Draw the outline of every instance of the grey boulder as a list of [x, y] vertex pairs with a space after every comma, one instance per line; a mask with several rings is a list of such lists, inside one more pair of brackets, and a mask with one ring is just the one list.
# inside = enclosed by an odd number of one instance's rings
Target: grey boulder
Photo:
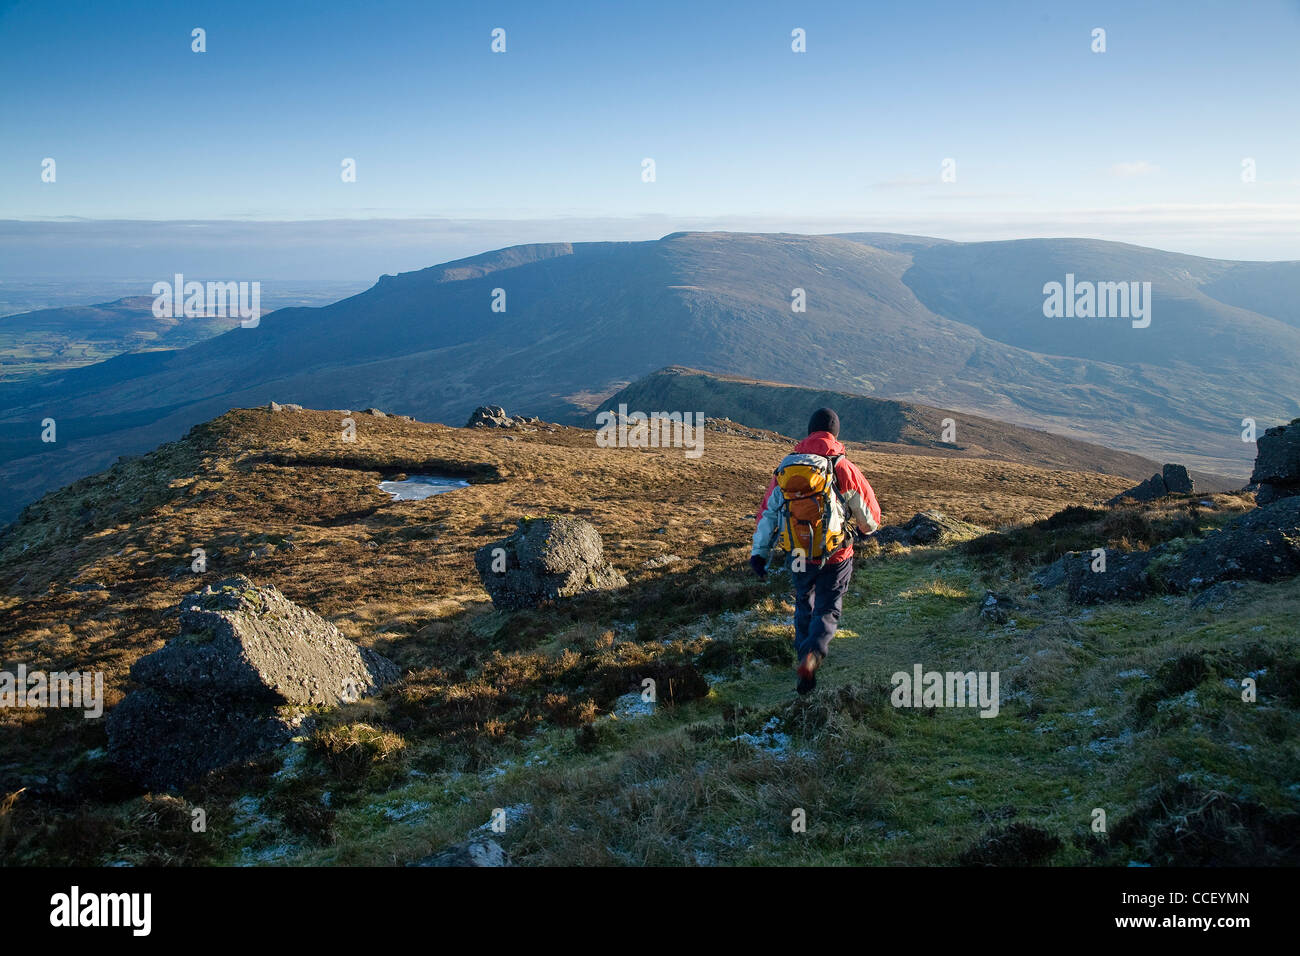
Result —
[[109, 715], [107, 726], [110, 755], [141, 783], [154, 788], [177, 788], [213, 770], [280, 746], [303, 727], [304, 708], [335, 705], [359, 699], [400, 678], [400, 671], [387, 659], [348, 640], [333, 624], [288, 600], [274, 586], [257, 587], [245, 576], [236, 576], [187, 595], [178, 605], [180, 634], [161, 649], [135, 662], [130, 676], [144, 687], [129, 694]]
[[1290, 424], [1267, 429], [1257, 442], [1257, 456], [1250, 484], [1258, 486], [1257, 503], [1264, 504], [1300, 494], [1300, 419], [1295, 419]]
[[476, 552], [475, 562], [483, 584], [497, 608], [510, 610], [531, 607], [590, 591], [604, 590], [626, 586], [626, 578], [604, 560], [602, 540], [596, 529], [586, 521], [566, 517], [521, 520], [513, 533], [503, 540], [485, 545]]

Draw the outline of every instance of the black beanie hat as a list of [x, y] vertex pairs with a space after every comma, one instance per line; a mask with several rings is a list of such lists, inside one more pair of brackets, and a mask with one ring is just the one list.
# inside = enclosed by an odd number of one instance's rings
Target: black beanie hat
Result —
[[840, 423], [837, 413], [828, 407], [824, 407], [817, 410], [812, 414], [808, 429], [809, 433], [821, 431], [829, 432], [833, 436], [837, 437], [840, 429]]

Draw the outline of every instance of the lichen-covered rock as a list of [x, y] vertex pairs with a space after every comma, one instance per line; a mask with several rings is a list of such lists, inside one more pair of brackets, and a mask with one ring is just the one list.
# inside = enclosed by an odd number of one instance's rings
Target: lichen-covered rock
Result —
[[369, 694], [400, 676], [396, 666], [378, 654], [355, 644], [329, 622], [288, 600], [274, 586], [258, 587], [241, 574], [186, 596], [179, 604], [180, 635], [159, 650], [137, 661], [131, 670], [132, 679], [156, 689], [175, 692], [197, 692], [266, 700], [275, 704], [332, 705]]
[[521, 519], [516, 530], [506, 539], [486, 545], [475, 553], [475, 562], [484, 586], [496, 607], [503, 609], [518, 609], [573, 596], [584, 592], [621, 587], [627, 584], [625, 577], [604, 560], [601, 536], [590, 523], [574, 518]]
[[908, 546], [938, 544], [966, 540], [986, 533], [987, 529], [974, 524], [950, 518], [938, 511], [928, 511], [917, 514], [902, 526], [891, 526], [883, 528], [874, 536], [880, 544], [895, 542]]
[[514, 421], [501, 406], [479, 406], [474, 411], [467, 422], [465, 427], [469, 428], [476, 427], [487, 427], [510, 428], [516, 426]]
[[279, 710], [260, 703], [217, 696], [170, 694], [146, 687], [128, 694], [109, 715], [110, 756], [137, 782], [154, 790], [174, 789], [198, 779], [211, 770], [238, 763], [286, 744], [292, 737], [309, 731], [311, 718], [305, 714]]
[[1166, 575], [1171, 589], [1184, 592], [1200, 590], [1220, 581], [1233, 580], [1272, 581], [1300, 574], [1300, 496], [1291, 496], [1257, 508], [1237, 518], [1189, 547]]
[[[1147, 551], [1128, 552], [1107, 551], [1104, 571], [1093, 571], [1093, 563], [1085, 553], [1070, 553], [1040, 572], [1034, 580], [1045, 586], [1053, 586], [1064, 577], [1070, 599], [1083, 604], [1114, 600], [1140, 600], [1156, 592], [1197, 593], [1220, 582], [1248, 580], [1274, 581], [1300, 574], [1300, 496], [1292, 496], [1252, 510], [1180, 550], [1167, 543]], [[1199, 608], [1213, 599], [1194, 604]]]
[[108, 716], [109, 753], [136, 781], [156, 789], [180, 787], [211, 770], [248, 759], [281, 745], [302, 729], [306, 707], [335, 705], [365, 696], [400, 677], [399, 669], [385, 658], [348, 640], [334, 625], [289, 601], [274, 587], [257, 587], [247, 577], [237, 576], [185, 596], [178, 606], [180, 634], [159, 650], [135, 662], [130, 676], [144, 687], [129, 694]]
[[1144, 598], [1152, 592], [1153, 584], [1149, 572], [1151, 563], [1160, 552], [1160, 548], [1150, 551], [1120, 552], [1112, 550], [1107, 552], [1104, 570], [1093, 570], [1100, 564], [1082, 556], [1065, 564], [1067, 593], [1071, 600], [1082, 605], [1114, 600], [1136, 600]]

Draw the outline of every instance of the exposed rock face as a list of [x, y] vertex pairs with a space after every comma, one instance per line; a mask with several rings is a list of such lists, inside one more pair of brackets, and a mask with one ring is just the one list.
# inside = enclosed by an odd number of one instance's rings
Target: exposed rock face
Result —
[[1092, 556], [1080, 554], [1065, 563], [1067, 594], [1075, 603], [1088, 604], [1114, 600], [1138, 600], [1148, 595], [1153, 589], [1148, 567], [1160, 549], [1149, 551], [1121, 552], [1107, 551], [1105, 571], [1094, 571]]
[[1193, 482], [1185, 466], [1174, 464], [1165, 464], [1161, 473], [1156, 474], [1134, 487], [1111, 498], [1106, 504], [1115, 504], [1127, 498], [1142, 502], [1150, 502], [1169, 494], [1190, 494], [1194, 492]]
[[987, 529], [970, 523], [950, 518], [938, 511], [927, 511], [916, 515], [903, 525], [885, 527], [876, 533], [875, 538], [881, 544], [896, 542], [907, 546], [941, 544], [957, 540], [965, 540], [986, 533]]
[[179, 605], [180, 634], [161, 649], [137, 661], [130, 672], [134, 680], [146, 686], [128, 695], [110, 714], [107, 727], [111, 754], [141, 782], [155, 788], [179, 787], [211, 770], [280, 746], [298, 731], [302, 722], [294, 707], [329, 706], [361, 697], [400, 677], [399, 669], [385, 658], [348, 640], [334, 625], [289, 601], [275, 587], [260, 587], [238, 575], [186, 596]]
[[1194, 493], [1194, 484], [1185, 466], [1176, 464], [1164, 464], [1162, 472], [1162, 478], [1168, 494], [1189, 494]]
[[579, 519], [556, 517], [520, 521], [516, 530], [506, 539], [486, 545], [475, 553], [475, 562], [483, 583], [497, 608], [518, 609], [573, 596], [582, 592], [626, 586], [626, 578], [604, 560], [602, 539], [593, 526]]
[[301, 412], [303, 409], [302, 405], [290, 403], [282, 404], [272, 401], [267, 404], [267, 411], [274, 413], [285, 411]]
[[1207, 587], [1219, 581], [1244, 579], [1270, 581], [1300, 574], [1300, 496], [1292, 496], [1257, 508], [1243, 515], [1189, 547], [1167, 575], [1168, 584], [1176, 591], [1192, 591]]
[[1265, 504], [1291, 496], [1300, 495], [1300, 417], [1289, 424], [1268, 429], [1257, 441], [1257, 457], [1251, 479], [1251, 485], [1258, 485], [1256, 497], [1258, 503]]
[[1052, 586], [1064, 578], [1070, 599], [1080, 604], [1114, 600], [1137, 600], [1161, 589], [1175, 593], [1197, 593], [1221, 582], [1245, 580], [1273, 581], [1300, 574], [1300, 496], [1292, 496], [1248, 512], [1194, 543], [1180, 553], [1163, 544], [1146, 552], [1107, 552], [1106, 571], [1094, 572], [1088, 555], [1071, 552], [1035, 576], [1040, 585]]
[[1070, 566], [1076, 562], [1090, 563], [1091, 558], [1077, 551], [1069, 551], [1033, 575], [1034, 582], [1040, 587], [1051, 588], [1061, 586], [1068, 580]]
[[465, 427], [472, 428], [492, 427], [497, 428], [518, 428], [524, 430], [534, 430], [530, 427], [542, 424], [538, 417], [509, 416], [501, 406], [479, 406], [472, 414]]

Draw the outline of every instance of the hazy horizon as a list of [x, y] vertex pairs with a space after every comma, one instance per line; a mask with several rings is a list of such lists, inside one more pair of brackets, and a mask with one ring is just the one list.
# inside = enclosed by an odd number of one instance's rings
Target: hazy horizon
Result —
[[1282, 226], [1266, 248], [1276, 248], [1277, 255], [1264, 253], [1261, 239], [1233, 235], [1229, 229], [1218, 235], [1188, 233], [1188, 224], [1172, 214], [1163, 226], [1119, 222], [1105, 232], [1082, 228], [1048, 232], [1042, 223], [1005, 223], [999, 228], [953, 225], [913, 220], [903, 224], [866, 220], [780, 222], [762, 217], [715, 222], [645, 217], [616, 220], [488, 220], [409, 219], [147, 221], [143, 220], [22, 222], [0, 220], [0, 281], [78, 279], [150, 279], [180, 271], [198, 275], [240, 275], [267, 280], [302, 281], [318, 280], [373, 281], [382, 275], [413, 271], [515, 245], [542, 243], [656, 240], [676, 232], [787, 233], [810, 235], [881, 232], [967, 242], [1073, 238], [1120, 242], [1181, 254], [1237, 261], [1296, 261], [1300, 255], [1292, 233]]

